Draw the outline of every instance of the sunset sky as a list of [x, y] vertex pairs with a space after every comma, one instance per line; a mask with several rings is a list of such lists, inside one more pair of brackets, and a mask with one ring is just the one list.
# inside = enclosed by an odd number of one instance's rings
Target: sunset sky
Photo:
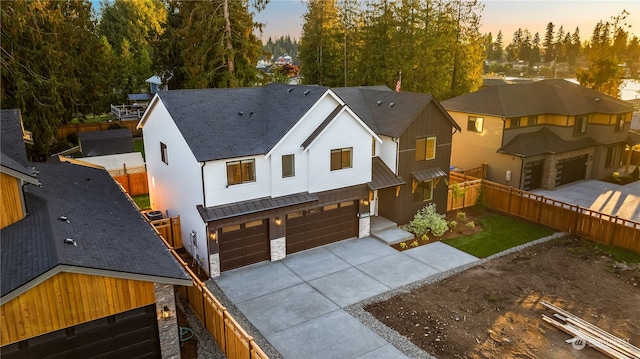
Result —
[[[625, 21], [633, 27], [627, 30], [640, 37], [640, 1], [636, 0], [612, 1], [567, 0], [561, 1], [539, 0], [534, 1], [520, 0], [480, 0], [485, 7], [481, 14], [481, 33], [491, 32], [494, 38], [501, 29], [505, 45], [511, 41], [513, 33], [519, 28], [527, 29], [533, 34], [539, 32], [543, 40], [547, 23], [552, 22], [555, 26], [556, 32], [562, 24], [565, 31], [573, 33], [578, 26], [580, 32], [582, 42], [589, 39], [596, 25], [600, 20], [607, 21], [619, 14], [625, 9], [630, 13]], [[289, 34], [293, 38], [299, 39], [303, 21], [302, 16], [306, 10], [306, 5], [300, 0], [270, 0], [267, 8], [256, 16], [256, 20], [267, 24], [263, 34], [264, 42], [270, 37], [275, 38]]]

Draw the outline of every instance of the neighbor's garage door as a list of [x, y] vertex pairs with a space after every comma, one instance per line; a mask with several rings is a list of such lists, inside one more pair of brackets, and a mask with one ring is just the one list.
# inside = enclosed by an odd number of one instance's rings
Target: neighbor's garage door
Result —
[[259, 262], [270, 259], [269, 238], [268, 224], [266, 220], [259, 220], [246, 223], [221, 228], [219, 239], [219, 250], [221, 271], [228, 270]]
[[147, 306], [70, 327], [29, 339], [24, 342], [15, 343], [2, 347], [0, 352], [2, 359], [46, 358], [51, 359], [74, 358], [160, 358], [160, 348], [155, 304]]
[[575, 157], [563, 160], [561, 160], [557, 163], [557, 167], [556, 186], [562, 185], [576, 181], [585, 179], [588, 156], [584, 154], [584, 156]]
[[289, 254], [346, 239], [358, 236], [358, 220], [357, 213], [358, 209], [357, 202], [349, 201], [337, 204], [333, 204], [301, 212], [287, 214], [286, 229], [287, 254]]

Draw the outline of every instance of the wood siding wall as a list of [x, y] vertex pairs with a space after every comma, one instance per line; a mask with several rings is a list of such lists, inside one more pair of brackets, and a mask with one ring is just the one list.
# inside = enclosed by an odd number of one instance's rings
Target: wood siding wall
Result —
[[0, 204], [0, 228], [3, 228], [24, 218], [24, 216], [20, 194], [21, 189], [20, 188], [19, 179], [1, 172], [0, 175], [1, 201]]
[[[408, 183], [401, 188], [398, 198], [395, 211], [396, 217], [392, 219], [399, 224], [404, 224], [410, 221], [418, 210], [426, 206], [429, 202], [414, 203], [413, 200], [411, 172], [438, 167], [448, 174], [449, 172], [452, 143], [452, 124], [442, 112], [435, 103], [431, 102], [425, 109], [410, 125], [400, 137], [399, 144], [399, 159], [398, 174]], [[433, 160], [415, 161], [416, 139], [430, 136], [436, 136], [436, 156]], [[446, 210], [448, 189], [444, 178], [440, 178], [436, 183], [434, 179], [433, 202], [436, 203], [438, 212], [443, 214]], [[386, 212], [380, 210], [381, 214]]]
[[56, 275], [5, 304], [0, 309], [1, 327], [0, 336], [0, 345], [5, 345], [71, 326], [123, 312], [155, 303], [154, 283], [147, 282], [63, 272]]

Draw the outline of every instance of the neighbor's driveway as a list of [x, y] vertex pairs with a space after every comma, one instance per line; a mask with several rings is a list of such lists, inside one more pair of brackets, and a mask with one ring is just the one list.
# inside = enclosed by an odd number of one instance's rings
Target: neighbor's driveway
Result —
[[561, 186], [552, 191], [538, 189], [530, 192], [549, 198], [568, 203], [578, 205], [585, 208], [637, 222], [640, 222], [640, 180], [623, 186], [596, 180], [585, 180]]
[[477, 260], [477, 258], [440, 242], [433, 243], [406, 251], [398, 252], [379, 240], [369, 237], [358, 239], [351, 239], [293, 254], [278, 262], [264, 262], [222, 273], [215, 281], [228, 297], [246, 317], [285, 358], [298, 359], [327, 358], [353, 359], [376, 358], [406, 358], [406, 356], [344, 310], [348, 306], [430, 276]]

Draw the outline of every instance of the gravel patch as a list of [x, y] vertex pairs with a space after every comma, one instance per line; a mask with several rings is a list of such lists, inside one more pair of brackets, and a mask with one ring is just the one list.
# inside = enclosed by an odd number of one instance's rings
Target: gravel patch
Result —
[[197, 350], [198, 358], [215, 359], [226, 359], [227, 357], [209, 333], [200, 320], [195, 314], [191, 307], [188, 304], [181, 296], [177, 295], [176, 298], [176, 304], [183, 312], [189, 322], [190, 327], [198, 341], [197, 346]]

